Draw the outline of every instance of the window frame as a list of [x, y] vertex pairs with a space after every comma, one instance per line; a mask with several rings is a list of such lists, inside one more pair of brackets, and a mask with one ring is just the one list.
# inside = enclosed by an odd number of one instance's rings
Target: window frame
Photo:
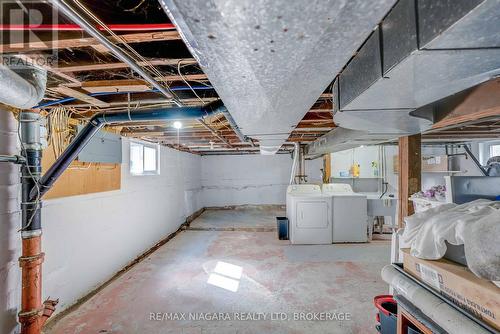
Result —
[[[129, 171], [130, 175], [135, 176], [143, 176], [160, 175], [160, 146], [157, 144], [146, 142], [131, 140], [129, 147]], [[137, 145], [142, 147], [142, 158], [143, 156], [142, 162], [143, 164], [141, 173], [137, 173], [132, 170], [132, 149], [133, 145]], [[145, 168], [146, 161], [145, 160], [145, 148], [151, 148], [155, 150], [156, 167], [154, 171], [146, 171]]]
[[493, 143], [492, 143], [488, 145], [488, 149], [487, 154], [488, 152], [488, 157], [487, 161], [488, 160], [494, 156], [498, 156], [496, 155], [492, 155], [492, 151], [493, 147], [497, 147], [496, 146], [500, 147], [500, 142], [495, 142]]

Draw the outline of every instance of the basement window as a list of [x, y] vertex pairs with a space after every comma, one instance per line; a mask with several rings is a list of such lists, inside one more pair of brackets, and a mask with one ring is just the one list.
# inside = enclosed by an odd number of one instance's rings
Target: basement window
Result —
[[130, 173], [134, 175], [155, 175], [159, 174], [159, 152], [158, 145], [134, 142], [130, 142]]
[[496, 156], [500, 156], [500, 144], [496, 144], [494, 145], [490, 145], [489, 148], [489, 156], [490, 158]]

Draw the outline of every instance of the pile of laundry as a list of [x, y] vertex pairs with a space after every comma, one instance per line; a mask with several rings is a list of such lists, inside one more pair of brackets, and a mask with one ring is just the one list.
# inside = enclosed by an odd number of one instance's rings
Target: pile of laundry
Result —
[[464, 245], [465, 256], [469, 269], [477, 276], [495, 282], [499, 287], [500, 275], [500, 201], [492, 201], [484, 199], [480, 199], [460, 205], [449, 203], [431, 208], [423, 212], [417, 213], [404, 219], [406, 224], [401, 240], [402, 244], [411, 248], [411, 255], [422, 259], [435, 260], [443, 257], [447, 249], [445, 241], [452, 245]]

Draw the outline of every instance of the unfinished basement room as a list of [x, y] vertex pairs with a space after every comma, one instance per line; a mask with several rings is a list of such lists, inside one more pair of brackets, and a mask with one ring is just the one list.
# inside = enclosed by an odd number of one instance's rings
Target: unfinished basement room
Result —
[[0, 0], [0, 334], [500, 334], [500, 0]]

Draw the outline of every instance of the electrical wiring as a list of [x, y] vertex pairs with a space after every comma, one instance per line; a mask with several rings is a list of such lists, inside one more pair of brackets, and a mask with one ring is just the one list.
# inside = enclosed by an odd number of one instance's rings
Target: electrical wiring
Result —
[[178, 74], [184, 82], [191, 90], [198, 99], [204, 104], [204, 102], [185, 78], [183, 74], [181, 72], [181, 62], [184, 60], [180, 59], [177, 64], [177, 68]]
[[56, 160], [62, 152], [69, 143], [72, 137], [71, 134], [71, 128], [69, 123], [70, 115], [71, 111], [66, 108], [54, 108], [47, 116], [49, 120], [48, 125], [49, 127], [48, 132], [50, 135], [48, 139], [49, 146], [51, 146]]
[[[170, 88], [165, 80], [163, 79], [164, 77], [163, 73], [156, 68], [151, 62], [141, 55], [133, 48], [130, 46], [124, 38], [116, 34], [105, 24], [96, 16], [89, 10], [78, 0], [74, 0], [73, 3], [77, 5], [84, 13], [96, 23], [102, 27], [114, 39], [119, 41], [125, 48], [129, 50], [129, 56], [134, 57], [136, 62], [145, 64], [144, 68], [152, 74], [157, 76], [161, 82], [165, 82], [165, 87], [170, 94], [174, 97], [174, 100], [178, 100], [178, 98], [175, 94]], [[122, 51], [126, 51], [122, 49]]]

